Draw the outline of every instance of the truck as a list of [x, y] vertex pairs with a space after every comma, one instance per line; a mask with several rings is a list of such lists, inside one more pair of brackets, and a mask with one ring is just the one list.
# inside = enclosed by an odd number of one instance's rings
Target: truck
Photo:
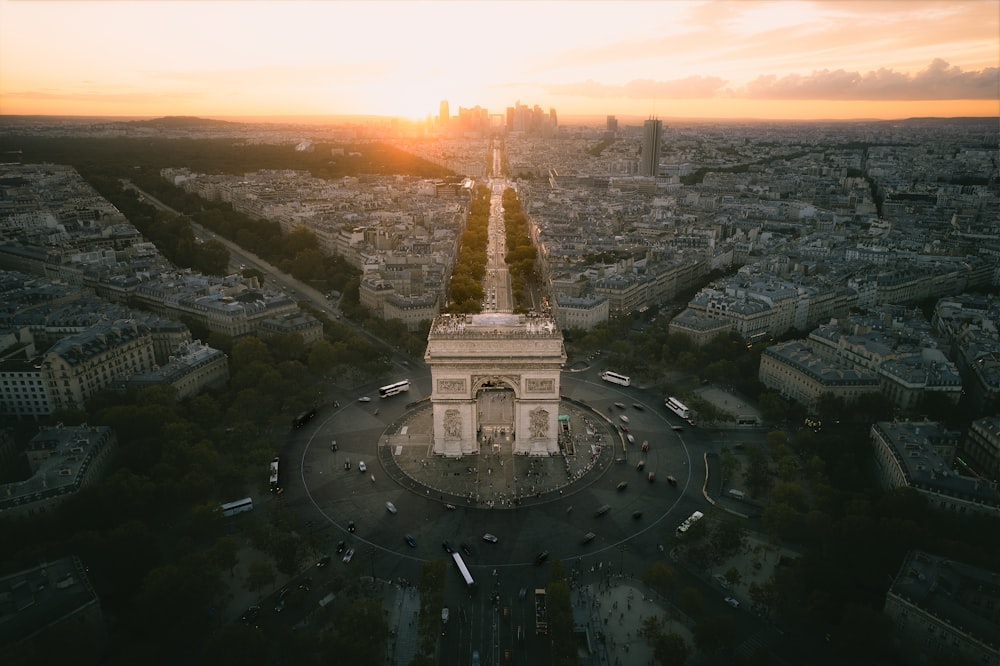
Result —
[[548, 631], [546, 601], [546, 590], [543, 588], [537, 588], [534, 593], [535, 601], [535, 611], [536, 635], [547, 635]]

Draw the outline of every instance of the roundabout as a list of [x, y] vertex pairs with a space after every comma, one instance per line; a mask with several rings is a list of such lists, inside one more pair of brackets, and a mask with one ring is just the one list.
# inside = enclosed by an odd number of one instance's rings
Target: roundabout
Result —
[[[306, 498], [328, 523], [334, 541], [345, 540], [361, 552], [403, 560], [418, 561], [441, 558], [443, 541], [464, 547], [470, 566], [509, 567], [532, 565], [541, 551], [548, 551], [553, 559], [605, 558], [628, 549], [627, 543], [643, 535], [662, 541], [684, 515], [671, 516], [692, 482], [692, 461], [681, 435], [672, 430], [663, 408], [655, 404], [641, 404], [632, 393], [564, 374], [558, 409], [558, 453], [543, 456], [516, 454], [516, 436], [490, 423], [488, 401], [503, 404], [502, 394], [484, 396], [482, 425], [476, 435], [478, 453], [453, 457], [435, 454], [429, 377], [414, 380], [408, 394], [374, 402], [346, 401], [336, 412], [317, 422], [301, 452], [300, 471]], [[496, 535], [496, 542], [483, 541], [485, 534]], [[677, 487], [667, 482], [668, 475], [677, 478]], [[351, 521], [357, 526], [353, 533], [346, 529]]]

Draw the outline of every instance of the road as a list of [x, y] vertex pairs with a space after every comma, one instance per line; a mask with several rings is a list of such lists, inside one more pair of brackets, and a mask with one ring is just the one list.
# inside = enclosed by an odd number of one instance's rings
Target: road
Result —
[[[265, 286], [286, 293], [297, 302], [306, 303], [318, 311], [335, 319], [342, 325], [349, 327], [378, 345], [391, 349], [392, 345], [342, 316], [338, 302], [331, 302], [323, 293], [283, 272], [263, 259], [227, 239], [196, 223], [182, 213], [170, 207], [123, 178], [122, 183], [123, 188], [132, 190], [145, 197], [146, 201], [158, 209], [186, 218], [191, 225], [196, 239], [201, 241], [214, 240], [226, 246], [230, 254], [230, 269], [236, 272], [244, 268], [255, 268], [264, 275]], [[409, 363], [423, 363], [419, 359], [414, 359]], [[401, 360], [393, 359], [402, 369]]]

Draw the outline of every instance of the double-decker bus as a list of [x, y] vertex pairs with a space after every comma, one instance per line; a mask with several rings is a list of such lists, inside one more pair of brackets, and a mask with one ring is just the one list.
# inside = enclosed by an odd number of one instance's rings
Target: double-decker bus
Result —
[[681, 418], [689, 419], [690, 415], [690, 410], [680, 401], [676, 398], [671, 396], [664, 401], [665, 406]]
[[399, 394], [399, 393], [408, 391], [410, 387], [410, 383], [408, 379], [381, 387], [379, 391], [380, 398], [385, 398]]
[[270, 464], [270, 488], [272, 492], [278, 491], [280, 487], [279, 480], [279, 457], [274, 457]]
[[612, 383], [618, 384], [624, 386], [630, 386], [630, 377], [610, 371], [603, 371], [600, 376], [603, 380]]
[[470, 573], [461, 556], [456, 550], [452, 554], [453, 559], [467, 586], [471, 586], [475, 583]]
[[251, 511], [253, 508], [252, 498], [248, 497], [239, 500], [223, 504], [219, 507], [223, 516], [228, 517], [247, 511]]
[[684, 521], [676, 528], [675, 533], [676, 536], [681, 536], [689, 530], [692, 525], [703, 517], [703, 513], [699, 511], [695, 511], [689, 518]]

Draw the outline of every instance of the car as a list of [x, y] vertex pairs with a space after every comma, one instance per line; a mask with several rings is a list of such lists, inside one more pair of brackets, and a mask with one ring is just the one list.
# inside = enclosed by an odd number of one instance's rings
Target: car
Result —
[[589, 543], [596, 538], [596, 534], [592, 532], [589, 532], [584, 535], [582, 539], [582, 543], [585, 544]]
[[644, 410], [644, 406], [638, 403], [632, 403], [633, 408], [637, 410], [642, 411]]
[[604, 505], [599, 508], [595, 511], [595, 516], [602, 516], [608, 513], [611, 509], [610, 505]]
[[640, 471], [644, 469], [645, 465], [645, 460], [641, 460], [637, 462], [636, 467], [635, 466], [636, 471]]
[[727, 604], [734, 608], [739, 608], [740, 604], [738, 600], [731, 596], [727, 596], [724, 600]]
[[282, 612], [284, 610], [286, 603], [284, 599], [280, 599], [277, 603], [274, 608], [274, 611], [278, 613]]
[[637, 520], [641, 519], [642, 515], [642, 511], [637, 511], [632, 512], [632, 518], [633, 520]]
[[442, 546], [446, 553], [450, 554], [454, 553], [454, 549], [451, 544], [447, 541], [443, 541]]
[[671, 476], [667, 476], [667, 480], [668, 484], [674, 487], [676, 487], [678, 483], [675, 477]]
[[630, 444], [634, 444], [635, 442], [635, 438], [632, 434], [628, 433], [630, 434], [626, 434], [626, 438]]
[[250, 622], [257, 617], [261, 610], [261, 606], [258, 604], [249, 607], [240, 618], [244, 622]]
[[548, 551], [542, 551], [536, 555], [535, 561], [535, 565], [537, 566], [541, 565], [548, 559], [549, 555]]
[[353, 533], [356, 531], [356, 526], [355, 521], [352, 520], [348, 522], [348, 527], [347, 525], [348, 532]]
[[307, 577], [298, 585], [298, 589], [306, 592], [310, 591], [312, 582], [312, 577]]
[[394, 504], [390, 501], [387, 501], [385, 504], [386, 509], [392, 514], [396, 514], [397, 513], [397, 509]]
[[343, 556], [343, 562], [347, 563], [351, 562], [355, 552], [353, 548], [348, 548]]
[[404, 535], [404, 541], [412, 548], [416, 548], [417, 544], [414, 538], [410, 534]]
[[367, 396], [363, 396], [358, 399], [359, 402], [366, 403], [371, 401], [371, 398]]
[[482, 536], [482, 540], [491, 543], [495, 544], [498, 542], [498, 538], [494, 535], [489, 533], [487, 533]]
[[727, 590], [731, 588], [731, 585], [728, 579], [724, 575], [720, 574], [714, 574], [713, 578], [720, 586]]
[[340, 541], [337, 546], [336, 551], [337, 554], [341, 554], [345, 551], [346, 547], [346, 543], [344, 541]]
[[623, 415], [619, 415], [619, 419], [624, 423], [628, 424], [630, 420], [628, 416], [621, 414]]
[[625, 404], [620, 402], [618, 402], [614, 403], [615, 406], [621, 409], [626, 409], [626, 405]]
[[316, 568], [322, 568], [328, 565], [331, 561], [331, 557], [327, 555], [318, 560], [316, 564]]
[[468, 544], [462, 543], [460, 546], [462, 553], [470, 557], [474, 556], [474, 551]]
[[617, 486], [617, 490], [620, 491], [624, 491], [628, 486], [628, 482], [626, 481], [621, 481]]
[[621, 424], [618, 427], [622, 433], [629, 434], [630, 432], [629, 428], [625, 425]]
[[689, 418], [687, 422], [690, 427], [696, 427], [696, 425], [697, 425], [695, 421]]
[[683, 431], [683, 427], [678, 425], [672, 425], [671, 428], [673, 431], [677, 431], [678, 432]]
[[360, 473], [364, 473], [367, 471], [367, 467], [365, 462], [361, 460], [358, 464], [358, 469]]

